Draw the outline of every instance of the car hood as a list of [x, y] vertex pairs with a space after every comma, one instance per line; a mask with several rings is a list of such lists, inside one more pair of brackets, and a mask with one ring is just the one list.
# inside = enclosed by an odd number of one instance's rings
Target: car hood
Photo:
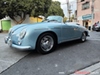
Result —
[[14, 26], [10, 29], [15, 30], [16, 30], [20, 28], [25, 28], [30, 26], [34, 26], [33, 25], [35, 26], [40, 23], [36, 23], [34, 24], [19, 24], [15, 26]]
[[21, 30], [26, 28], [27, 30], [29, 27], [35, 29], [42, 28], [46, 28], [47, 27], [48, 29], [48, 26], [52, 26], [61, 25], [59, 23], [55, 23], [51, 22], [52, 23], [48, 22], [39, 22], [41, 23], [28, 24], [20, 24], [12, 27], [10, 30], [13, 32], [20, 29]]

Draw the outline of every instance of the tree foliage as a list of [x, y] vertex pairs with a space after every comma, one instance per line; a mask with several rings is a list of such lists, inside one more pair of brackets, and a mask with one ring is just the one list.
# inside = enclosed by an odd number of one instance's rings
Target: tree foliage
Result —
[[64, 17], [63, 20], [64, 24], [66, 22], [68, 18], [66, 17]]
[[31, 15], [29, 16], [35, 16], [36, 17], [40, 15], [46, 16], [44, 15], [49, 12], [48, 11], [48, 10], [51, 5], [52, 0], [51, 2], [51, 0], [35, 0], [35, 1], [34, 5], [35, 3], [34, 8], [32, 11]]
[[75, 19], [74, 14], [73, 13], [71, 17], [70, 16], [71, 22]]
[[[2, 1], [0, 1], [0, 19], [4, 18], [6, 14], [5, 10], [7, 9], [2, 5], [6, 4]], [[4, 8], [5, 8], [5, 9], [4, 10]]]
[[55, 15], [64, 16], [63, 10], [62, 10], [60, 6], [60, 2], [56, 1], [54, 3], [53, 1], [50, 7], [46, 16], [51, 15]]
[[[43, 15], [48, 12], [48, 9], [51, 4], [51, 0], [0, 0], [0, 19], [5, 18], [3, 17], [8, 16], [17, 23], [22, 23], [25, 19], [27, 14], [30, 16], [35, 16], [36, 17], [40, 15]], [[15, 18], [18, 17], [18, 19]]]
[[8, 16], [18, 24], [22, 23], [26, 18], [26, 15], [37, 17], [40, 15], [46, 16], [53, 15], [57, 15], [64, 16], [63, 11], [60, 6], [60, 2], [56, 1], [57, 2], [52, 2], [52, 0], [0, 0], [0, 19], [4, 18], [4, 17]]

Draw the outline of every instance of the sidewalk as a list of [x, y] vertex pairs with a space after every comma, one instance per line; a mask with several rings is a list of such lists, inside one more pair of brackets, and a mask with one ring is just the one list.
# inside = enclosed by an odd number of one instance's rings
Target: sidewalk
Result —
[[4, 38], [7, 34], [8, 33], [0, 33], [0, 73], [4, 71], [9, 68], [9, 67], [17, 62], [28, 54], [30, 52], [23, 52], [15, 50], [11, 48], [6, 44], [5, 45]]
[[69, 75], [100, 75], [100, 62], [98, 63], [93, 65], [89, 67], [82, 70], [77, 71], [74, 73]]

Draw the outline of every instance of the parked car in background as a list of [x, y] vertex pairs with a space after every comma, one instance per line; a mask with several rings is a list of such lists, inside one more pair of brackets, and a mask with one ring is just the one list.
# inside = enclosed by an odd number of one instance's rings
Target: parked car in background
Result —
[[100, 31], [100, 23], [96, 23], [94, 24], [92, 29], [95, 31]]
[[98, 23], [95, 27], [95, 31], [100, 31], [100, 23]]
[[94, 32], [95, 30], [95, 26], [98, 24], [94, 23], [92, 29]]
[[55, 49], [58, 43], [59, 44], [65, 42], [79, 39], [80, 41], [84, 42], [86, 41], [86, 37], [89, 35], [88, 31], [85, 27], [78, 25], [75, 23], [63, 23], [63, 18], [60, 16], [50, 16], [45, 19], [47, 20], [44, 20], [44, 21], [40, 23], [30, 24], [24, 24], [13, 26], [9, 31], [8, 35], [5, 39], [5, 43], [6, 43], [11, 47], [23, 50], [36, 50], [40, 53], [45, 54], [50, 52], [54, 50], [55, 50]]

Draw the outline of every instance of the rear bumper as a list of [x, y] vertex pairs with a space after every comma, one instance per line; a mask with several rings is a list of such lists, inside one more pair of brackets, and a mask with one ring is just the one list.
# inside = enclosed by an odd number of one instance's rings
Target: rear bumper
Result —
[[24, 46], [13, 44], [11, 39], [7, 36], [7, 37], [4, 38], [5, 43], [9, 45], [11, 47], [21, 50], [31, 50], [33, 48], [30, 46]]

